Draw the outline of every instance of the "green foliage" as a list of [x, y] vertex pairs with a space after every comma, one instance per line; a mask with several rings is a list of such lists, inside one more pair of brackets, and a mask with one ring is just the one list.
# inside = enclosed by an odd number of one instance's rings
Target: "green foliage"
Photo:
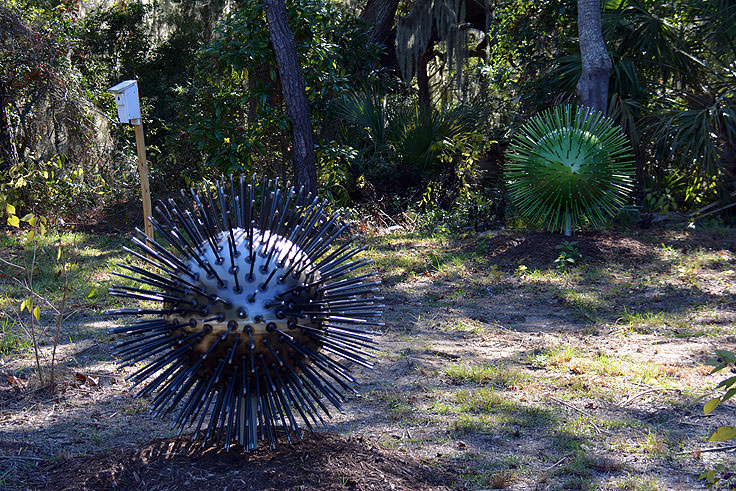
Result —
[[569, 235], [574, 228], [588, 224], [594, 227], [602, 226], [626, 202], [633, 187], [633, 168], [630, 163], [631, 151], [626, 138], [614, 124], [599, 113], [587, 109], [565, 106], [544, 112], [528, 121], [515, 136], [511, 146], [513, 153], [506, 167], [506, 178], [511, 197], [521, 214], [533, 222], [543, 224], [551, 230], [565, 231]]
[[122, 80], [136, 77], [146, 60], [150, 47], [151, 40], [146, 28], [146, 15], [151, 9], [138, 0], [130, 3], [117, 3], [108, 8], [96, 10], [83, 18], [80, 27], [81, 46], [80, 50], [93, 60], [93, 63], [85, 64], [81, 69], [90, 82], [110, 86]]
[[24, 333], [20, 332], [16, 322], [11, 318], [4, 315], [0, 321], [0, 355], [5, 356], [9, 356], [15, 354], [22, 353], [28, 350], [31, 346], [30, 340]]
[[[335, 140], [318, 145], [316, 149], [316, 156], [319, 167], [318, 172], [318, 183], [323, 197], [332, 203], [341, 206], [347, 206], [351, 200], [351, 191], [353, 187], [349, 170], [350, 163], [355, 159], [357, 152], [351, 147], [339, 144]], [[359, 181], [356, 186], [362, 185]]]
[[102, 202], [101, 186], [110, 176], [110, 144], [101, 113], [91, 102], [91, 94], [83, 68], [87, 63], [79, 51], [80, 26], [74, 2], [51, 3], [13, 1], [0, 5], [0, 84], [4, 93], [0, 94], [0, 102], [9, 127], [2, 132], [4, 154], [9, 148], [11, 157], [0, 163], [0, 201], [10, 201], [20, 208], [33, 209], [57, 215], [72, 212], [79, 215]]
[[[736, 17], [736, 7], [731, 0], [693, 0], [671, 3], [646, 0], [603, 1], [603, 34], [614, 66], [610, 80], [608, 114], [623, 130], [635, 147], [640, 200], [648, 192], [655, 196], [670, 194], [671, 202], [652, 205], [651, 200], [643, 203], [648, 210], [690, 211], [733, 192], [732, 176], [734, 172], [736, 104], [733, 61], [736, 56], [736, 47], [733, 21]], [[533, 113], [550, 106], [573, 100], [581, 69], [574, 3], [548, 0], [541, 5], [527, 0], [506, 0], [494, 10], [496, 41], [491, 51], [492, 77], [504, 86], [506, 92], [519, 98], [523, 112]], [[702, 180], [699, 186], [671, 187], [667, 181], [680, 178], [685, 181]]]
[[388, 88], [374, 85], [347, 95], [338, 106], [336, 113], [339, 119], [345, 123], [341, 132], [341, 140], [356, 151], [352, 161], [355, 170], [378, 195], [395, 199], [392, 205], [399, 210], [414, 209], [413, 213], [423, 219], [417, 225], [433, 227], [441, 222], [451, 223], [453, 228], [471, 220], [477, 223], [498, 210], [494, 205], [499, 196], [482, 185], [477, 165], [491, 144], [483, 127], [483, 105], [467, 103], [445, 108], [420, 107], [414, 100]]
[[561, 77], [559, 73], [551, 73], [550, 67], [564, 66], [565, 54], [576, 52], [575, 42], [576, 34], [576, 7], [574, 3], [562, 0], [504, 0], [499, 2], [494, 10], [491, 28], [494, 38], [490, 48], [491, 79], [504, 88], [508, 95], [519, 98], [523, 110], [528, 111], [546, 107], [552, 104], [558, 104], [569, 97], [567, 93], [556, 90], [549, 90], [552, 83], [566, 83], [569, 90], [573, 90], [578, 77], [572, 81], [567, 77]]
[[[708, 415], [720, 405], [733, 397], [736, 393], [736, 376], [730, 376], [719, 383], [715, 389], [723, 391], [722, 394], [707, 401], [704, 406], [704, 414]], [[714, 369], [711, 373], [715, 373], [728, 367], [736, 368], [736, 355], [730, 351], [722, 350], [716, 350], [717, 358]], [[724, 426], [718, 428], [709, 438], [710, 441], [722, 441], [736, 438], [736, 427], [732, 426]]]
[[[732, 398], [736, 393], [736, 372], [736, 354], [730, 351], [724, 350], [716, 350], [717, 359], [712, 363], [714, 367], [711, 373], [715, 373], [730, 367], [731, 375], [720, 382], [714, 389], [721, 392], [719, 396], [709, 399], [704, 406], [704, 414], [707, 415], [713, 412], [718, 406]], [[715, 487], [734, 483], [734, 476], [722, 465], [718, 465], [714, 469], [710, 469], [704, 472], [699, 478], [705, 481], [709, 487]], [[724, 441], [736, 438], [736, 426], [720, 426], [712, 433], [708, 439], [710, 441]]]
[[578, 241], [565, 241], [554, 247], [559, 251], [559, 255], [554, 262], [560, 270], [570, 266], [575, 265], [576, 261], [582, 258], [582, 255], [575, 246]]
[[45, 162], [25, 161], [10, 167], [6, 172], [0, 173], [0, 202], [21, 204], [27, 209], [32, 209], [39, 213], [56, 217], [74, 214], [93, 207], [97, 196], [107, 191], [108, 187], [100, 175], [86, 175], [84, 167], [78, 164], [75, 169], [64, 156], [57, 155]]
[[[277, 165], [289, 160], [289, 123], [279, 85], [278, 74], [262, 2], [249, 2], [230, 14], [219, 24], [213, 41], [202, 52], [195, 80], [188, 88], [195, 105], [189, 137], [210, 164], [224, 173], [265, 166], [271, 172], [284, 170]], [[315, 129], [326, 123], [331, 101], [347, 93], [370, 75], [368, 71], [377, 54], [367, 43], [368, 30], [358, 19], [341, 7], [331, 3], [312, 0], [301, 0], [288, 5], [289, 24], [294, 33]], [[328, 162], [323, 168], [332, 168]]]
[[[189, 186], [190, 182], [200, 180], [205, 173], [200, 153], [188, 142], [188, 131], [193, 115], [185, 109], [192, 107], [193, 101], [184, 88], [191, 78], [199, 59], [196, 55], [199, 46], [210, 34], [209, 29], [199, 17], [216, 8], [216, 2], [192, 10], [189, 5], [176, 5], [146, 4], [137, 1], [128, 3], [119, 3], [92, 11], [80, 21], [79, 47], [77, 54], [84, 63], [81, 69], [86, 85], [91, 88], [90, 96], [115, 121], [116, 111], [113, 99], [106, 89], [122, 80], [134, 78], [138, 80], [153, 193]], [[121, 175], [115, 180], [125, 183], [133, 190], [137, 190], [134, 134], [129, 125], [114, 124], [111, 129], [118, 144], [117, 150], [128, 157], [129, 166], [121, 166]]]

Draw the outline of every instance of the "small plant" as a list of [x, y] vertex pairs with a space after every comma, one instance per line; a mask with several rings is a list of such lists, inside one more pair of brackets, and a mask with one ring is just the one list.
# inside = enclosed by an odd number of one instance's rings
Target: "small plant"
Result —
[[[732, 374], [731, 376], [723, 380], [716, 386], [716, 390], [720, 390], [724, 391], [720, 396], [711, 399], [704, 404], [704, 414], [708, 415], [720, 405], [733, 397], [736, 393], [736, 375], [732, 375], [736, 372], [736, 355], [732, 352], [724, 350], [716, 350], [717, 359], [714, 368], [711, 373], [715, 373], [725, 368], [730, 366]], [[736, 426], [723, 426], [716, 429], [714, 433], [709, 437], [709, 441], [723, 441], [732, 439], [736, 437]]]
[[559, 269], [563, 269], [567, 267], [575, 264], [577, 260], [581, 259], [582, 255], [575, 246], [578, 243], [575, 241], [564, 241], [564, 242], [554, 247], [561, 252], [554, 262]]
[[[704, 414], [707, 415], [714, 411], [718, 406], [732, 398], [736, 393], [736, 354], [730, 351], [724, 350], [716, 350], [717, 359], [711, 364], [715, 365], [711, 373], [712, 374], [724, 369], [730, 367], [731, 376], [723, 380], [714, 389], [722, 391], [722, 394], [707, 401], [704, 406]], [[725, 484], [729, 490], [736, 480], [736, 476], [721, 464], [712, 469], [707, 470], [701, 474], [700, 479], [706, 480], [707, 486], [711, 488]], [[724, 441], [736, 438], [736, 426], [721, 426], [716, 429], [707, 440], [711, 441]]]
[[586, 223], [595, 226], [602, 226], [625, 204], [633, 188], [632, 152], [628, 140], [615, 124], [600, 113], [589, 109], [565, 106], [544, 112], [528, 121], [515, 136], [511, 145], [512, 153], [506, 166], [506, 180], [513, 201], [523, 216], [533, 222], [545, 224], [548, 229], [563, 232], [569, 237], [575, 228]]
[[[63, 247], [60, 240], [55, 246], [57, 248], [56, 261], [60, 269], [59, 274], [61, 281], [62, 298], [58, 304], [53, 303], [39, 293], [39, 289], [33, 285], [39, 268], [40, 238], [46, 235], [48, 221], [46, 217], [30, 213], [19, 219], [15, 213], [15, 209], [12, 205], [6, 204], [6, 212], [8, 216], [8, 223], [12, 226], [20, 228], [21, 222], [25, 222], [29, 227], [25, 235], [26, 245], [30, 253], [30, 258], [24, 254], [24, 265], [15, 264], [0, 257], [1, 262], [22, 272], [21, 278], [15, 279], [29, 296], [20, 303], [20, 312], [16, 315], [15, 322], [20, 325], [27, 335], [28, 341], [28, 347], [33, 347], [39, 385], [54, 385], [55, 379], [55, 357], [62, 325], [66, 308], [66, 300], [69, 289], [69, 264], [67, 258], [63, 253]], [[50, 372], [48, 380], [43, 376], [41, 364], [41, 341], [46, 331], [41, 325], [41, 307], [41, 303], [53, 311], [55, 319], [55, 327], [50, 366]], [[5, 341], [5, 326], [3, 326], [3, 344]], [[28, 312], [27, 318], [22, 317], [24, 310]]]

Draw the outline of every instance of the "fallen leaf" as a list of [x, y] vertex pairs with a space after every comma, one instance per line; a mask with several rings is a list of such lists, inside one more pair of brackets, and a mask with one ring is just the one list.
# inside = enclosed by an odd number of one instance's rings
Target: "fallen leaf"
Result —
[[99, 378], [97, 378], [84, 374], [80, 372], [76, 372], [75, 375], [75, 379], [92, 387], [94, 387], [98, 386], [99, 380]]
[[11, 385], [16, 385], [14, 386], [22, 385], [23, 381], [23, 380], [18, 378], [18, 377], [10, 375], [6, 375], [7, 382]]

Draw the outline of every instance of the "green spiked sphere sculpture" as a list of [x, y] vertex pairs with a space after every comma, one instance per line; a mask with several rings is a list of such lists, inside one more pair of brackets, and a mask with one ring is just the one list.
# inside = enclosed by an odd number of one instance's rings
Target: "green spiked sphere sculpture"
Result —
[[544, 112], [528, 121], [515, 136], [510, 147], [512, 152], [506, 165], [505, 177], [514, 203], [524, 217], [533, 222], [545, 224], [548, 229], [571, 234], [575, 227], [585, 224], [598, 228], [615, 215], [628, 198], [633, 188], [632, 152], [628, 140], [618, 127], [601, 113], [590, 109], [562, 106]]
[[138, 387], [138, 396], [153, 395], [152, 408], [156, 415], [176, 414], [172, 427], [193, 428], [193, 438], [230, 448], [235, 443], [247, 450], [255, 449], [259, 440], [267, 440], [273, 449], [279, 432], [301, 437], [300, 421], [310, 429], [325, 422], [320, 414], [329, 415], [328, 404], [340, 409], [344, 390], [355, 391], [351, 366], [371, 367], [376, 346], [372, 338], [383, 308], [372, 273], [359, 271], [371, 262], [358, 256], [365, 247], [353, 246], [353, 239], [337, 242], [348, 226], [313, 195], [279, 187], [278, 181], [259, 184], [253, 179], [235, 179], [182, 193], [180, 198], [158, 203], [151, 221], [158, 237], [148, 237], [140, 231], [132, 240], [137, 250], [125, 248], [136, 262], [118, 265], [126, 271], [115, 275], [138, 283], [113, 285], [109, 294], [147, 302], [141, 307], [114, 310], [109, 314], [144, 318], [111, 331], [127, 337], [115, 347], [121, 366], [135, 366], [129, 378]]

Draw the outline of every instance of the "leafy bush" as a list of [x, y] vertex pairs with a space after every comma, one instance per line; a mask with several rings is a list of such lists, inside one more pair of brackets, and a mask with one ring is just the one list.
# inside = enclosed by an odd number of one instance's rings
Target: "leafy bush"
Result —
[[21, 208], [28, 212], [32, 211], [46, 215], [56, 217], [77, 215], [91, 209], [100, 200], [99, 195], [108, 192], [109, 188], [100, 175], [87, 176], [84, 169], [80, 164], [74, 169], [64, 156], [56, 155], [48, 161], [39, 163], [31, 161], [25, 161], [11, 167], [5, 172], [0, 173], [0, 204], [8, 203]]
[[489, 146], [496, 142], [489, 137], [490, 130], [485, 125], [485, 105], [472, 102], [443, 108], [421, 107], [401, 90], [383, 85], [367, 85], [363, 90], [348, 94], [337, 107], [336, 115], [344, 123], [340, 135], [340, 140], [355, 150], [352, 169], [354, 174], [360, 176], [393, 213], [409, 212], [417, 218], [413, 223], [429, 232], [436, 227], [445, 227], [452, 231], [469, 226], [479, 227], [498, 212], [501, 196], [483, 181], [479, 165]]
[[76, 53], [79, 43], [79, 24], [73, 2], [64, 2], [55, 6], [12, 0], [0, 4], [0, 181], [2, 185], [0, 201], [10, 202], [19, 208], [78, 214], [88, 208], [102, 203], [104, 196], [97, 192], [101, 183], [112, 178], [116, 171], [111, 164], [112, 144], [104, 115], [94, 104], [82, 67], [85, 63]]
[[[190, 139], [205, 157], [208, 164], [225, 173], [255, 169], [283, 175], [287, 173], [290, 149], [289, 122], [279, 88], [280, 83], [262, 2], [246, 2], [218, 25], [213, 41], [202, 52], [195, 79], [186, 89], [193, 102]], [[332, 3], [313, 0], [299, 0], [288, 5], [289, 22], [295, 37], [316, 133], [328, 134], [328, 112], [332, 100], [348, 92], [370, 76], [370, 68], [379, 51], [368, 43], [368, 30], [358, 19], [343, 8]]]

